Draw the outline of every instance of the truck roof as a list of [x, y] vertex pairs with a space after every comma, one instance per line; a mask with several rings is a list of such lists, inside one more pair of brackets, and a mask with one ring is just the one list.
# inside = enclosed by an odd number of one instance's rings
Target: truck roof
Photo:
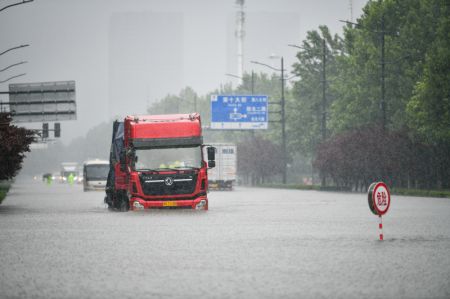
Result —
[[201, 124], [200, 115], [196, 112], [191, 114], [182, 114], [160, 115], [149, 115], [127, 116], [125, 119], [126, 126], [129, 125], [130, 135], [130, 139], [153, 139], [176, 138], [181, 138], [200, 137], [202, 133], [201, 130]]

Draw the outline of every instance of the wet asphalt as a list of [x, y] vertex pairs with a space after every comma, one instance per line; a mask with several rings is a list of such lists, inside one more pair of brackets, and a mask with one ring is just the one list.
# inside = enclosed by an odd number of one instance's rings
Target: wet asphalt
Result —
[[120, 213], [110, 211], [103, 205], [103, 192], [82, 192], [82, 185], [53, 184], [49, 186], [40, 181], [19, 176], [0, 208], [0, 298], [450, 298], [450, 199], [393, 196], [389, 212], [383, 219], [385, 241], [378, 241], [378, 219], [370, 212], [365, 194], [250, 188], [239, 187], [230, 192], [223, 191], [209, 192], [210, 211], [160, 210]]

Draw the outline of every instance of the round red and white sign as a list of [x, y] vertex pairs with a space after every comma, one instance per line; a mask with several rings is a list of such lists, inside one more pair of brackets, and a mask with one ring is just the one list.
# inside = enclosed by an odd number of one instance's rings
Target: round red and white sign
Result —
[[382, 182], [378, 182], [370, 185], [368, 194], [368, 198], [369, 206], [372, 212], [376, 215], [384, 215], [388, 210], [390, 206], [390, 193], [388, 188], [386, 184]]

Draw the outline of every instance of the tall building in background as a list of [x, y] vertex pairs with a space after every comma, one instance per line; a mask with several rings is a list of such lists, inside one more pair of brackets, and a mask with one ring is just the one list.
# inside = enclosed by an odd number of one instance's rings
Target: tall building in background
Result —
[[148, 106], [154, 101], [167, 95], [168, 91], [179, 90], [183, 87], [183, 14], [176, 12], [129, 12], [113, 14], [110, 20], [109, 33], [109, 87], [108, 116], [122, 118], [128, 114], [146, 114]]

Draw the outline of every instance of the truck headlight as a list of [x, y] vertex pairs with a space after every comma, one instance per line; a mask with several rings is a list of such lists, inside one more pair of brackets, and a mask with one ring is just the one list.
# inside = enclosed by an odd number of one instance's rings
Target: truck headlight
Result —
[[206, 200], [201, 200], [196, 206], [195, 208], [196, 210], [203, 209], [205, 208], [206, 204]]
[[144, 206], [138, 201], [134, 201], [133, 206], [136, 210], [143, 210], [144, 208]]

